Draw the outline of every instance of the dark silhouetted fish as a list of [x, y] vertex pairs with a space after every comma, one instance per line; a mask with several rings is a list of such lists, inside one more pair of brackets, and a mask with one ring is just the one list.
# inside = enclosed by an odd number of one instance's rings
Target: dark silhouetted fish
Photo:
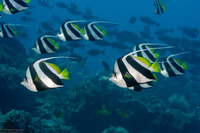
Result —
[[158, 26], [161, 25], [152, 19], [146, 16], [142, 16], [138, 18], [144, 23], [150, 25], [154, 25]]
[[56, 15], [52, 15], [51, 17], [53, 21], [59, 24], [63, 23], [63, 19], [60, 17]]
[[67, 8], [69, 7], [63, 2], [57, 2], [56, 5], [57, 6], [60, 8], [68, 9]]
[[27, 22], [32, 22], [37, 20], [35, 19], [27, 16], [23, 16], [19, 19], [22, 21]]
[[137, 18], [134, 16], [132, 16], [129, 20], [130, 25], [131, 24], [134, 24], [136, 22]]
[[50, 24], [48, 23], [50, 22], [41, 22], [40, 24], [43, 29], [47, 31], [54, 31], [54, 30]]
[[160, 28], [156, 30], [155, 33], [157, 35], [164, 35], [168, 33], [173, 33], [174, 29], [173, 28], [169, 29], [164, 28]]
[[101, 61], [101, 62], [103, 66], [106, 71], [110, 71], [110, 67], [108, 63], [105, 61]]
[[101, 54], [103, 54], [104, 56], [105, 50], [105, 49], [101, 51], [97, 49], [92, 49], [87, 52], [87, 53], [92, 56], [97, 56]]
[[71, 2], [70, 5], [67, 6], [68, 11], [72, 14], [77, 15], [81, 15], [82, 14], [79, 10], [77, 4], [73, 2]]
[[49, 5], [49, 1], [39, 0], [38, 1], [39, 5], [46, 8], [52, 9], [52, 6]]
[[191, 38], [197, 38], [199, 34], [199, 30], [196, 28], [182, 27], [181, 30], [183, 34]]

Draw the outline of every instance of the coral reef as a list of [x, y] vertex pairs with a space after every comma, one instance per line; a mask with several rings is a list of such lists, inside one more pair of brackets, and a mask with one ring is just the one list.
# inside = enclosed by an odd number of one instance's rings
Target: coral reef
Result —
[[109, 127], [109, 128], [104, 130], [102, 133], [129, 133], [127, 130], [122, 127]]

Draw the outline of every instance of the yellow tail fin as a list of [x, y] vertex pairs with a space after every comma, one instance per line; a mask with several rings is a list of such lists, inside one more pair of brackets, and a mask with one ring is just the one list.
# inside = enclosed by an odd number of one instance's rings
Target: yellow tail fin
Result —
[[69, 73], [66, 67], [60, 74], [61, 76], [62, 74], [63, 79], [69, 79]]
[[182, 66], [184, 70], [188, 70], [188, 67], [186, 62], [185, 62], [180, 66]]
[[151, 67], [154, 71], [155, 72], [160, 72], [160, 63], [159, 65], [158, 61], [155, 61], [151, 66]]

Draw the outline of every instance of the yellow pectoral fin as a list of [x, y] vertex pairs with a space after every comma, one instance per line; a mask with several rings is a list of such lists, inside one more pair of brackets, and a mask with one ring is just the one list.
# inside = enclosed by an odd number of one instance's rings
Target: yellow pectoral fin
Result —
[[34, 80], [34, 81], [39, 82], [39, 76], [37, 74]]
[[69, 73], [66, 67], [60, 74], [62, 75], [63, 79], [69, 79]]
[[155, 72], [160, 72], [160, 63], [159, 65], [158, 61], [155, 61], [151, 66], [151, 67], [154, 71]]
[[71, 24], [78, 30], [80, 30], [80, 27], [78, 25], [74, 24]]
[[177, 59], [173, 59], [177, 62], [178, 62], [179, 65], [182, 65], [183, 64], [181, 60]]
[[132, 77], [129, 72], [126, 72], [124, 76], [124, 77], [129, 78], [131, 78]]
[[55, 44], [55, 40], [54, 40], [50, 38], [47, 39], [52, 43]]
[[52, 63], [50, 63], [44, 62], [46, 63], [52, 67], [58, 74], [61, 72], [60, 68], [56, 65]]

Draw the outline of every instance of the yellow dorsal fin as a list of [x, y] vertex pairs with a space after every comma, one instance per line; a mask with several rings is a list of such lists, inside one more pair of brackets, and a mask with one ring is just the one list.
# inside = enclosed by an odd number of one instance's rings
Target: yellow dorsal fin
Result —
[[183, 64], [181, 60], [177, 59], [173, 59], [180, 65], [182, 65]]
[[55, 44], [55, 40], [54, 40], [50, 38], [47, 39], [52, 43]]
[[147, 46], [147, 49], [148, 47], [151, 51], [151, 52], [155, 54], [154, 48], [153, 50], [151, 47]]
[[30, 3], [32, 1], [30, 0], [25, 0], [26, 3]]
[[0, 11], [3, 12], [3, 5], [4, 4], [0, 3]]
[[160, 57], [159, 53], [156, 53], [154, 54], [157, 60], [159, 60]]
[[62, 74], [62, 78], [65, 79], [69, 79], [69, 73], [66, 67], [60, 74], [61, 76]]
[[81, 34], [85, 34], [85, 29], [83, 27], [80, 31]]
[[129, 72], [126, 72], [124, 76], [124, 77], [129, 78], [131, 78], [132, 77]]
[[149, 67], [151, 66], [151, 64], [149, 60], [143, 57], [134, 57], [138, 59]]
[[153, 75], [155, 79], [154, 82], [157, 82], [157, 77], [155, 73]]
[[97, 25], [94, 25], [101, 31], [103, 31], [101, 27]]
[[182, 66], [184, 70], [188, 70], [188, 67], [186, 62], [185, 62], [180, 66]]
[[71, 24], [78, 30], [80, 30], [80, 27], [78, 25], [74, 24]]
[[52, 67], [58, 74], [61, 72], [60, 68], [56, 65], [52, 63], [50, 63], [44, 62], [46, 63]]
[[155, 61], [151, 66], [151, 67], [154, 71], [155, 72], [160, 72], [160, 63], [159, 65], [158, 61]]
[[55, 40], [54, 40], [50, 38], [47, 39], [54, 45], [57, 50], [59, 49], [59, 42], [56, 43]]

